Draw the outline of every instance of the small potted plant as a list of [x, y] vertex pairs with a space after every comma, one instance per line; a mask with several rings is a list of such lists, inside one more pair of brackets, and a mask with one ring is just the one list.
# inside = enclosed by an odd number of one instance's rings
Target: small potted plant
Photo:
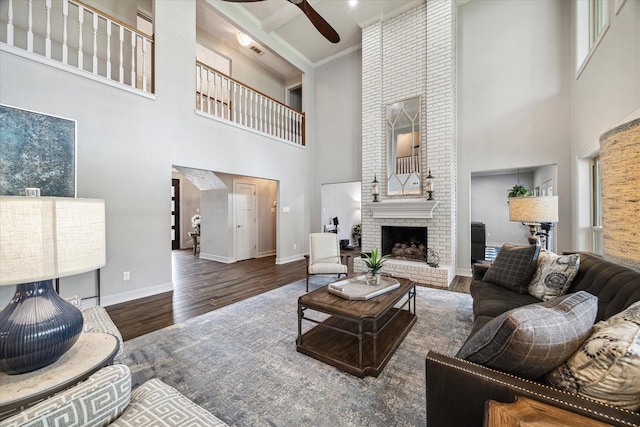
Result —
[[525, 197], [529, 196], [529, 190], [524, 186], [519, 184], [515, 184], [510, 190], [508, 196], [509, 198], [514, 197]]
[[361, 224], [355, 224], [353, 227], [353, 235], [357, 242], [359, 247], [361, 246]]
[[361, 256], [364, 260], [364, 262], [367, 267], [367, 284], [371, 285], [375, 285], [379, 284], [380, 277], [379, 275], [379, 271], [383, 266], [384, 262], [389, 258], [389, 255], [381, 255], [376, 247], [370, 254], [362, 253]]

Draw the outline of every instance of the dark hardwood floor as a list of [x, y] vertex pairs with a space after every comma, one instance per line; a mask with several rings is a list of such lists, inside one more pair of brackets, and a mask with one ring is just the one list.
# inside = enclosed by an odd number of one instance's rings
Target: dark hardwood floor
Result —
[[[191, 250], [174, 250], [172, 254], [172, 264], [174, 291], [106, 307], [108, 313], [120, 331], [125, 341], [217, 309], [305, 278], [305, 259], [281, 265], [276, 265], [274, 256], [254, 259], [228, 264], [196, 258]], [[460, 292], [468, 292], [469, 278], [456, 277], [449, 289]], [[349, 272], [352, 272], [352, 260], [349, 264]]]

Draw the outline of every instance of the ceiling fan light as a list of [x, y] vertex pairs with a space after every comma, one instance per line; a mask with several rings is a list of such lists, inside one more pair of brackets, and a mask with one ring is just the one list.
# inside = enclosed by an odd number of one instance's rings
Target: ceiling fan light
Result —
[[246, 47], [250, 45], [253, 41], [249, 36], [241, 32], [237, 34], [237, 39], [240, 45], [244, 47]]
[[349, 6], [354, 7], [357, 5], [358, 1], [356, 0], [349, 0]]

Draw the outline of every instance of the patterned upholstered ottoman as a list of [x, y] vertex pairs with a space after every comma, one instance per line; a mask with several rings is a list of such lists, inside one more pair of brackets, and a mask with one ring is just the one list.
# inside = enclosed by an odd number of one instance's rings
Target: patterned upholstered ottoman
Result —
[[0, 422], [0, 427], [37, 426], [97, 427], [110, 425], [127, 427], [134, 426], [176, 426], [211, 427], [226, 426], [226, 424], [181, 394], [177, 390], [158, 379], [149, 380], [132, 392], [130, 371], [127, 366], [118, 364], [106, 367], [95, 373], [85, 381], [29, 408], [12, 417]]

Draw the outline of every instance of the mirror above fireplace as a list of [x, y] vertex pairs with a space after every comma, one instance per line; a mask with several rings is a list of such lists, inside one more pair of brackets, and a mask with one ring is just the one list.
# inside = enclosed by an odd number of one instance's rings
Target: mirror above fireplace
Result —
[[421, 122], [421, 100], [419, 96], [387, 105], [386, 112], [386, 164], [387, 196], [422, 195], [420, 130]]

